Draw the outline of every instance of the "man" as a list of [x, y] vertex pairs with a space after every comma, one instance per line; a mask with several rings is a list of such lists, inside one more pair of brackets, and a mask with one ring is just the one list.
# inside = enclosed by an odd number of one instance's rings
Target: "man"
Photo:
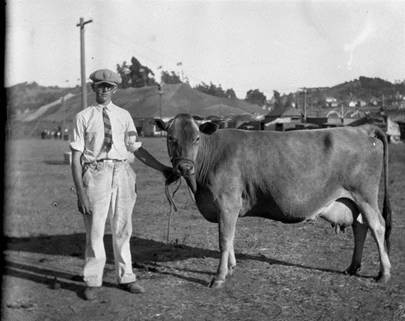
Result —
[[121, 76], [111, 70], [103, 69], [94, 72], [89, 76], [92, 81], [92, 88], [95, 93], [97, 105], [88, 107], [76, 115], [72, 140], [70, 145], [72, 152], [72, 173], [77, 193], [79, 211], [83, 214], [86, 233], [85, 261], [83, 275], [86, 286], [83, 295], [86, 300], [94, 300], [97, 296], [97, 291], [102, 285], [103, 272], [106, 261], [106, 257], [103, 239], [106, 220], [109, 216], [111, 225], [116, 274], [117, 281], [120, 288], [132, 293], [141, 293], [145, 291], [136, 281], [136, 277], [133, 272], [130, 248], [130, 239], [132, 231], [132, 214], [136, 199], [136, 191], [135, 187], [136, 175], [127, 161], [130, 152], [134, 152], [135, 156], [147, 165], [162, 172], [166, 178], [171, 177], [172, 169], [163, 165], [151, 156], [136, 140], [137, 132], [129, 112], [113, 104], [111, 100], [121, 80]]

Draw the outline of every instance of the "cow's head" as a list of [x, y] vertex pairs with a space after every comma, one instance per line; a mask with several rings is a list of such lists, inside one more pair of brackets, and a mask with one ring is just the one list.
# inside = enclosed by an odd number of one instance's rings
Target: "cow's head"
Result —
[[179, 174], [184, 177], [194, 192], [196, 191], [195, 172], [195, 164], [201, 140], [200, 134], [212, 134], [218, 127], [212, 123], [205, 123], [198, 126], [196, 122], [190, 114], [179, 114], [174, 118], [166, 123], [160, 119], [156, 119], [155, 122], [160, 129], [167, 132], [167, 145], [169, 156], [175, 171]]

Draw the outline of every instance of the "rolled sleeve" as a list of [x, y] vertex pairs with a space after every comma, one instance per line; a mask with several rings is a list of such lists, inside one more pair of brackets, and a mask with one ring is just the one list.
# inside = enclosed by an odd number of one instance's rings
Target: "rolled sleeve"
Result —
[[72, 139], [70, 143], [70, 148], [78, 151], [83, 152], [85, 144], [84, 145], [85, 127], [84, 120], [79, 113], [75, 118], [74, 123], [73, 131], [73, 135]]
[[128, 112], [127, 114], [127, 133], [131, 132], [135, 132], [136, 136], [138, 136], [138, 134], [133, 120], [130, 114]]
[[130, 153], [132, 153], [137, 150], [142, 146], [142, 142], [137, 142], [138, 134], [132, 118], [128, 112], [127, 128], [126, 137], [127, 137], [126, 141], [126, 145], [127, 149]]

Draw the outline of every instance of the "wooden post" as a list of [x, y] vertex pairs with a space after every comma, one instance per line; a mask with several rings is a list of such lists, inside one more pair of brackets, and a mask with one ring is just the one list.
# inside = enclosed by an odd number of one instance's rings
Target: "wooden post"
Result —
[[85, 30], [84, 26], [87, 24], [92, 22], [92, 20], [84, 21], [84, 19], [80, 17], [80, 22], [75, 26], [80, 27], [80, 48], [81, 70], [81, 76], [82, 98], [82, 109], [85, 109], [87, 106], [87, 92], [86, 79], [85, 58], [85, 41], [84, 34]]
[[308, 121], [307, 120], [307, 90], [308, 89], [304, 88], [304, 122]]

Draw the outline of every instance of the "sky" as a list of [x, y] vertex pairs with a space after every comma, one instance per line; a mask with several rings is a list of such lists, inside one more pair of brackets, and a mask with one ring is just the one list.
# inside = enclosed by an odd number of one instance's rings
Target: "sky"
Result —
[[41, 85], [70, 87], [80, 85], [80, 32], [76, 25], [81, 17], [92, 22], [85, 25], [86, 75], [99, 68], [116, 69], [116, 65], [130, 60], [133, 55], [143, 64], [152, 69], [159, 80], [159, 68], [185, 75], [193, 86], [202, 82], [220, 85], [225, 89], [233, 88], [239, 98], [244, 98], [249, 89], [260, 89], [269, 99], [275, 90], [286, 93], [305, 87], [333, 86], [362, 76], [379, 77], [392, 82], [405, 80], [405, 1], [247, 1], [191, 1], [85, 0], [7, 0], [6, 5], [6, 42], [5, 81], [6, 86], [35, 81]]

